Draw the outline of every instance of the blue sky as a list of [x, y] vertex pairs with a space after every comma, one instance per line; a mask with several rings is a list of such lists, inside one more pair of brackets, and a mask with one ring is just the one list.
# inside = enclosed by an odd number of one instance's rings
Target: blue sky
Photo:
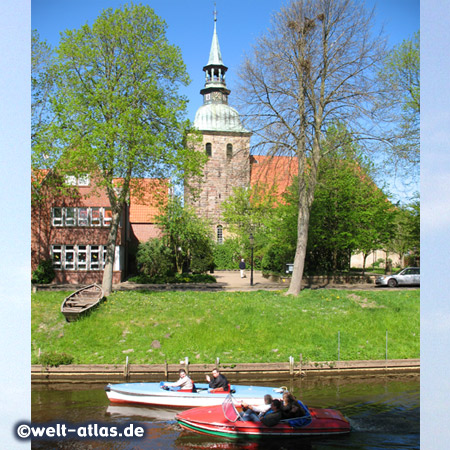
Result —
[[[15, 440], [12, 435], [12, 424], [29, 418], [30, 285], [29, 280], [30, 250], [29, 191], [30, 146], [29, 37], [31, 26], [38, 29], [43, 39], [56, 46], [60, 30], [77, 28], [87, 21], [91, 23], [102, 9], [124, 3], [113, 0], [3, 0], [0, 4], [0, 103], [1, 183], [0, 198], [3, 205], [0, 270], [2, 280], [0, 284], [1, 373], [3, 392], [0, 426], [1, 441], [5, 448], [23, 448], [29, 446]], [[450, 434], [446, 418], [449, 410], [450, 364], [447, 350], [450, 338], [450, 303], [448, 296], [446, 263], [450, 252], [449, 236], [450, 224], [450, 155], [449, 62], [447, 47], [450, 43], [450, 7], [441, 0], [424, 0], [421, 10], [422, 66], [422, 114], [421, 123], [422, 139], [421, 190], [422, 212], [422, 288], [421, 292], [422, 314], [422, 447], [428, 449], [446, 448]], [[213, 28], [212, 13], [214, 1], [156, 0], [148, 2], [168, 24], [168, 39], [180, 47], [193, 83], [186, 92], [191, 101], [189, 112], [191, 120], [201, 102], [199, 91], [203, 85], [202, 67], [207, 63]], [[229, 68], [228, 84], [232, 90], [236, 72], [243, 53], [250, 49], [252, 41], [269, 26], [271, 12], [278, 9], [283, 2], [279, 0], [240, 1], [234, 0], [217, 0], [219, 38], [224, 62]], [[383, 24], [393, 46], [409, 36], [419, 28], [419, 0], [368, 0], [369, 7], [377, 4], [377, 24]]]
[[[214, 1], [198, 0], [185, 1], [177, 0], [146, 0], [141, 2], [152, 7], [158, 15], [164, 19], [168, 26], [167, 36], [170, 42], [180, 47], [185, 62], [192, 81], [185, 93], [189, 99], [189, 117], [192, 121], [196, 111], [203, 101], [199, 93], [204, 84], [204, 74], [201, 67], [207, 64], [212, 37]], [[232, 90], [238, 67], [244, 53], [250, 51], [252, 42], [269, 27], [271, 14], [287, 2], [283, 0], [216, 0], [218, 15], [217, 27], [223, 60], [228, 67], [227, 80], [228, 87]], [[83, 0], [71, 1], [49, 0], [32, 0], [32, 27], [37, 29], [41, 37], [53, 46], [57, 45], [61, 31], [78, 28], [87, 22], [91, 25], [101, 11], [106, 8], [115, 8], [127, 2], [119, 0]], [[368, 9], [376, 6], [376, 23], [380, 28], [383, 24], [390, 44], [394, 45], [409, 37], [419, 29], [419, 0], [367, 0]], [[229, 102], [233, 103], [233, 92]]]

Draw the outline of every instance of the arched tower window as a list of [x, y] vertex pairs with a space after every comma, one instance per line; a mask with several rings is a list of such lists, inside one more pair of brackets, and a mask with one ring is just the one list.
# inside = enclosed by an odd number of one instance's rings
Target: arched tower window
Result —
[[231, 159], [233, 155], [233, 148], [232, 144], [228, 143], [230, 144], [227, 144], [227, 149], [226, 153], [227, 157], [227, 160], [231, 160]]
[[223, 227], [220, 225], [218, 225], [217, 228], [217, 242], [218, 244], [222, 244], [223, 242]]
[[206, 143], [205, 149], [206, 153], [207, 156], [210, 157], [212, 156], [212, 144], [210, 143]]

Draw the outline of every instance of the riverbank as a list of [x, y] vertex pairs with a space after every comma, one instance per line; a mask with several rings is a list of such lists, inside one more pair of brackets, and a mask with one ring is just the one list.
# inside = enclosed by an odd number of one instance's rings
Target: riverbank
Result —
[[380, 374], [385, 375], [420, 373], [420, 359], [401, 360], [347, 361], [306, 362], [292, 358], [288, 363], [245, 364], [241, 363], [233, 364], [189, 364], [188, 360], [181, 364], [170, 364], [142, 365], [130, 364], [126, 361], [124, 365], [71, 365], [55, 367], [44, 367], [40, 365], [32, 365], [31, 370], [31, 383], [51, 384], [66, 383], [81, 383], [85, 384], [96, 383], [145, 382], [177, 379], [179, 369], [183, 367], [196, 382], [203, 380], [205, 373], [210, 373], [215, 366], [230, 379], [235, 381], [255, 377], [259, 380], [269, 380], [287, 376], [295, 378], [300, 377], [366, 375]]
[[178, 363], [188, 357], [192, 364], [209, 364], [220, 358], [220, 363], [227, 365], [241, 363], [279, 363], [302, 354], [303, 361], [339, 361], [405, 359], [420, 358], [419, 290], [382, 290], [362, 291], [317, 289], [303, 291], [298, 297], [287, 297], [281, 292], [268, 291], [246, 292], [171, 292], [125, 291], [115, 292], [90, 315], [76, 322], [67, 323], [60, 311], [61, 303], [68, 292], [37, 292], [32, 294], [32, 352], [32, 364], [42, 364], [41, 357], [50, 353], [57, 364], [59, 354], [66, 364], [123, 364], [128, 356], [129, 364], [151, 364]]

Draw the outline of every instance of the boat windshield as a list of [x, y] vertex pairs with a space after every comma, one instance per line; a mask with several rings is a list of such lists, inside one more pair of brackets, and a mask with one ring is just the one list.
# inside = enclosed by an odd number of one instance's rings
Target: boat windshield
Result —
[[235, 422], [240, 419], [240, 416], [234, 404], [232, 395], [230, 393], [225, 399], [222, 404], [222, 408], [225, 418], [231, 422]]

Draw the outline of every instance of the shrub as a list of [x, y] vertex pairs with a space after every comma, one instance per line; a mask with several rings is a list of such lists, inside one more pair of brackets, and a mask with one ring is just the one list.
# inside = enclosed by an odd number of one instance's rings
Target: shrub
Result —
[[231, 270], [238, 269], [239, 263], [240, 258], [242, 253], [241, 246], [237, 239], [227, 239], [221, 244], [216, 244], [214, 250], [214, 267], [218, 270]]
[[281, 274], [286, 275], [286, 263], [293, 263], [294, 259], [294, 255], [292, 255], [292, 251], [290, 248], [279, 245], [270, 245], [267, 249], [262, 259], [261, 264], [261, 268], [263, 272], [268, 273], [277, 274]]
[[168, 275], [164, 277], [159, 276], [153, 277], [149, 277], [145, 275], [141, 275], [130, 278], [129, 277], [129, 281], [141, 284], [154, 284], [177, 283], [216, 283], [216, 278], [208, 274], [202, 274], [184, 273], [180, 274], [176, 273], [177, 274]]
[[55, 272], [53, 268], [52, 260], [41, 260], [36, 268], [33, 272], [31, 282], [35, 284], [49, 284], [54, 280], [55, 276]]
[[215, 277], [208, 274], [197, 274], [191, 273], [193, 274], [176, 274], [174, 278], [176, 283], [213, 283], [217, 282]]
[[206, 235], [204, 239], [200, 239], [204, 242], [200, 245], [195, 246], [192, 250], [192, 255], [190, 261], [190, 270], [195, 274], [201, 274], [205, 273], [211, 269], [214, 264], [213, 249], [211, 241]]
[[139, 245], [136, 257], [138, 268], [141, 274], [150, 279], [159, 278], [165, 278], [174, 272], [174, 259], [172, 251], [167, 247], [161, 239], [155, 238]]
[[56, 367], [60, 365], [67, 365], [72, 364], [74, 359], [71, 355], [64, 353], [60, 353], [55, 351], [53, 352], [43, 352], [40, 356], [39, 361], [43, 366]]

